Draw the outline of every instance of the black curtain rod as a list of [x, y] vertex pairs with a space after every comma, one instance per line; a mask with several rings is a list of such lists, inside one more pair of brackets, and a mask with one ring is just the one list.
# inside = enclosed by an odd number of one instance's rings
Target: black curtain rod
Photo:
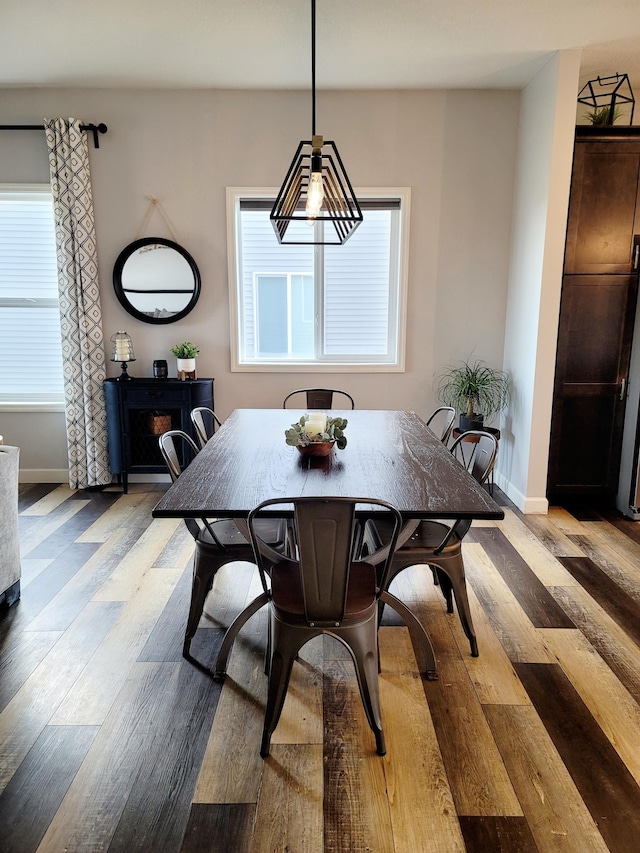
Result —
[[[108, 129], [105, 123], [97, 124], [90, 123], [88, 124], [81, 124], [80, 127], [81, 131], [86, 132], [91, 132], [93, 135], [94, 148], [99, 148], [99, 134], [105, 134]], [[39, 130], [44, 131], [44, 125], [25, 125], [0, 125], [0, 130]]]

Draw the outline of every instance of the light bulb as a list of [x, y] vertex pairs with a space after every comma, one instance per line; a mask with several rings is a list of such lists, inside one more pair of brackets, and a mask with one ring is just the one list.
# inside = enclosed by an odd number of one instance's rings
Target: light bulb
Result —
[[306, 214], [309, 219], [315, 219], [320, 212], [324, 198], [324, 192], [321, 172], [312, 172], [307, 194], [306, 210]]

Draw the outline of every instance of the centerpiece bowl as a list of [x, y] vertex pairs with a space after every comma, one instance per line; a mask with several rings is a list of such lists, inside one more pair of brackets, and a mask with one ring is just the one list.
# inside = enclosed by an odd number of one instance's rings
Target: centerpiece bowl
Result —
[[330, 441], [312, 442], [306, 445], [297, 445], [297, 448], [300, 454], [304, 456], [312, 456], [316, 457], [327, 456], [331, 454], [335, 441]]

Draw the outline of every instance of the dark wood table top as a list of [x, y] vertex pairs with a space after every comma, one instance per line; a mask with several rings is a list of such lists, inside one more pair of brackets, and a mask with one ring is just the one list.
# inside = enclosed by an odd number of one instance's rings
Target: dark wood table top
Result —
[[501, 519], [505, 514], [484, 488], [480, 486], [413, 412], [364, 410], [332, 411], [331, 415], [347, 418], [347, 447], [343, 450], [333, 449], [331, 456], [323, 458], [303, 457], [296, 448], [285, 444], [285, 431], [304, 411], [276, 409], [242, 409], [234, 411], [176, 482], [172, 484], [153, 511], [153, 517], [244, 517], [263, 500], [276, 497], [327, 496], [373, 497], [385, 500], [397, 507], [406, 519], [451, 518]]

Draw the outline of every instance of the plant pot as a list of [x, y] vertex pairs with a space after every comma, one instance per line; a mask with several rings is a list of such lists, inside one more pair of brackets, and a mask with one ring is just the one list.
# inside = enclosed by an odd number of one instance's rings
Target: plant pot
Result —
[[459, 428], [462, 433], [469, 430], [482, 430], [484, 427], [484, 414], [475, 414], [471, 417], [461, 414], [459, 420]]
[[195, 379], [197, 378], [196, 371], [196, 358], [185, 359], [177, 358], [177, 376], [179, 380]]
[[327, 456], [331, 454], [335, 441], [327, 441], [325, 442], [312, 442], [305, 446], [296, 445], [298, 450], [303, 456]]

